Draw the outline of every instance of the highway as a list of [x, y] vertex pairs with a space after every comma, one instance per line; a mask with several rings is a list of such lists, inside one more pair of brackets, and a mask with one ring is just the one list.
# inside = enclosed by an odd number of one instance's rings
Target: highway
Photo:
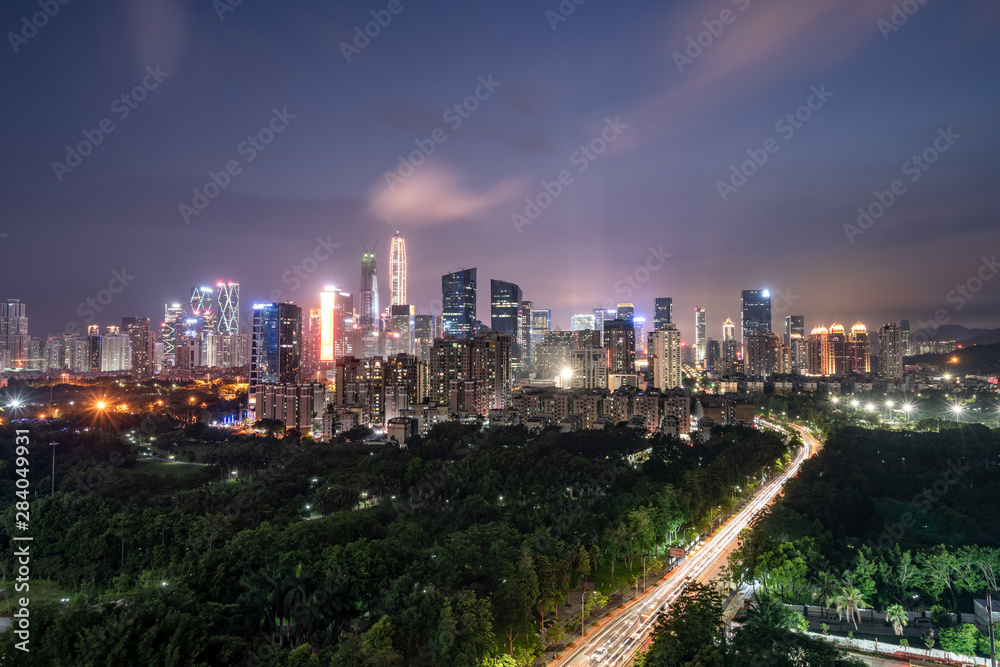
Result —
[[[772, 502], [787, 481], [796, 474], [802, 462], [816, 451], [821, 443], [806, 429], [793, 425], [799, 433], [806, 445], [797, 454], [783, 473], [772, 478], [743, 509], [719, 528], [716, 533], [692, 552], [657, 586], [635, 600], [615, 618], [586, 636], [584, 642], [550, 664], [562, 667], [592, 665], [615, 667], [630, 664], [634, 654], [645, 642], [654, 627], [658, 614], [680, 595], [688, 583], [708, 581], [724, 566], [726, 557], [736, 547], [740, 533]], [[760, 420], [763, 426], [780, 429], [778, 425]]]

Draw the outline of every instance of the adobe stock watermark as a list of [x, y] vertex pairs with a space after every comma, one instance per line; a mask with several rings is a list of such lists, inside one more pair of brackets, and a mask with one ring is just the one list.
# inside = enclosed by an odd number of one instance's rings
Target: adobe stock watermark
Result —
[[[781, 149], [781, 143], [773, 137], [768, 137], [760, 148], [753, 148], [745, 150], [749, 158], [738, 165], [732, 164], [730, 168], [731, 174], [727, 181], [718, 180], [716, 186], [721, 199], [725, 202], [749, 181], [747, 180], [758, 172], [768, 161], [770, 157]], [[826, 89], [825, 84], [810, 87], [810, 95], [806, 99], [805, 103], [778, 119], [774, 125], [775, 131], [781, 134], [784, 141], [788, 141], [813, 117], [813, 113], [821, 109], [834, 94]]]
[[[442, 127], [437, 127], [427, 137], [415, 139], [414, 143], [417, 148], [406, 156], [400, 154], [398, 158], [399, 166], [383, 174], [389, 188], [393, 191], [407, 178], [413, 175], [420, 166], [432, 155], [436, 152], [438, 145], [445, 143], [449, 137], [448, 132]], [[502, 83], [494, 80], [490, 73], [487, 77], [479, 76], [477, 82], [478, 84], [470, 95], [447, 108], [442, 115], [442, 119], [453, 131], [457, 131], [472, 114], [480, 108], [481, 103], [488, 100]]]
[[884, 19], [880, 19], [876, 22], [876, 26], [882, 34], [884, 41], [888, 41], [891, 34], [899, 30], [906, 24], [910, 17], [916, 13], [928, 0], [904, 0], [901, 3], [892, 5], [892, 11], [889, 16], [888, 20]]
[[[289, 293], [294, 292], [319, 269], [320, 265], [330, 259], [336, 249], [340, 247], [339, 243], [332, 242], [329, 234], [324, 237], [320, 236], [316, 238], [316, 244], [311, 253], [306, 256], [283, 273], [281, 278], [283, 283], [290, 286]], [[286, 300], [286, 292], [279, 288], [271, 292], [270, 298], [271, 302], [281, 302]]]
[[[96, 294], [81, 301], [76, 308], [76, 312], [84, 321], [85, 325], [93, 323], [99, 313], [103, 312], [114, 300], [115, 296], [122, 293], [129, 284], [135, 280], [135, 276], [128, 273], [127, 268], [125, 266], [111, 271], [111, 277], [106, 287], [99, 290]], [[73, 334], [78, 332], [82, 329], [76, 321], [68, 321], [64, 327], [64, 333]]]
[[[997, 260], [997, 255], [993, 253], [992, 257], [982, 256], [978, 269], [968, 278], [964, 282], [960, 282], [945, 295], [946, 302], [953, 305], [953, 311], [959, 311], [983, 289], [986, 283], [993, 279], [1000, 271], [1000, 264]], [[918, 320], [916, 330], [911, 335], [911, 342], [928, 342], [937, 331], [939, 327], [950, 322], [952, 317], [947, 308], [936, 309], [933, 319], [929, 321]]]
[[[950, 488], [961, 480], [965, 473], [971, 469], [971, 464], [965, 464], [955, 463], [949, 459], [946, 463], [948, 467], [942, 478], [934, 482], [930, 489], [924, 489], [912, 497], [910, 504], [917, 510], [927, 513], [933, 509], [936, 503], [947, 494]], [[898, 521], [892, 524], [886, 523], [883, 531], [879, 537], [877, 542], [870, 540], [866, 543], [874, 552], [879, 553], [889, 548], [904, 535], [907, 529], [913, 527], [917, 521], [913, 512], [908, 511], [903, 513]]]
[[342, 41], [339, 46], [348, 64], [352, 62], [352, 57], [360, 55], [362, 51], [370, 45], [372, 40], [379, 36], [384, 28], [388, 27], [393, 17], [399, 15], [406, 8], [400, 0], [389, 0], [385, 9], [371, 10], [372, 20], [367, 22], [362, 26], [354, 26], [354, 39], [350, 42]]
[[[565, 169], [558, 173], [555, 179], [541, 182], [541, 190], [532, 197], [525, 197], [525, 207], [522, 213], [515, 212], [511, 214], [512, 223], [519, 234], [523, 232], [523, 227], [532, 223], [540, 217], [543, 211], [549, 208], [555, 200], [559, 198], [567, 188], [575, 182], [575, 176], [571, 170]], [[620, 117], [615, 115], [614, 119], [606, 116], [604, 126], [599, 134], [587, 144], [582, 145], [569, 156], [569, 163], [576, 167], [577, 173], [582, 173], [620, 137], [628, 125], [620, 121]]]
[[[685, 67], [691, 65], [722, 36], [727, 26], [735, 22], [739, 14], [728, 8], [721, 11], [717, 18], [703, 20], [702, 25], [706, 28], [695, 35], [688, 35], [683, 53], [679, 51], [674, 51], [672, 57], [679, 72], [683, 73]], [[739, 7], [741, 12], [746, 10], [750, 4], [750, 0], [730, 0]]]
[[[644, 262], [635, 267], [631, 272], [625, 274], [622, 279], [616, 282], [614, 286], [615, 292], [624, 299], [628, 299], [651, 279], [652, 274], [661, 269], [665, 264], [667, 259], [672, 257], [673, 253], [665, 252], [662, 244], [657, 248], [649, 245], [647, 257]], [[615, 305], [609, 300], [605, 306], [608, 310]]]
[[9, 32], [7, 36], [15, 54], [18, 54], [21, 48], [37, 35], [39, 30], [47, 25], [59, 12], [62, 6], [68, 4], [71, 0], [40, 0], [37, 4], [41, 11], [33, 13], [30, 17], [26, 16], [22, 17], [20, 29], [17, 33]]
[[[894, 179], [885, 191], [873, 190], [874, 201], [858, 207], [857, 224], [845, 223], [843, 227], [848, 240], [853, 245], [857, 237], [862, 235], [874, 225], [875, 221], [879, 220], [907, 191], [907, 187], [902, 179]], [[902, 174], [909, 177], [909, 182], [915, 183], [936, 163], [942, 154], [950, 149], [961, 136], [953, 131], [951, 126], [937, 129], [938, 135], [931, 144], [920, 153], [913, 155], [901, 165]]]
[[236, 8], [242, 4], [243, 0], [213, 0], [212, 5], [216, 12], [220, 22], [225, 22], [226, 14], [235, 11]]
[[561, 0], [555, 10], [549, 9], [545, 11], [544, 15], [549, 24], [552, 31], [556, 31], [560, 23], [567, 21], [575, 12], [578, 6], [582, 5], [587, 0]]
[[296, 115], [288, 112], [286, 106], [280, 110], [275, 107], [268, 123], [255, 133], [250, 135], [236, 147], [236, 153], [243, 158], [243, 164], [237, 159], [230, 160], [217, 172], [209, 170], [209, 180], [200, 188], [193, 188], [193, 196], [190, 205], [184, 202], [179, 204], [178, 209], [185, 224], [190, 224], [192, 217], [200, 214], [225, 189], [231, 184], [233, 178], [243, 172], [243, 165], [253, 162], [281, 132], [285, 130]]
[[[71, 173], [82, 164], [84, 158], [92, 154], [96, 147], [102, 144], [105, 137], [115, 131], [116, 127], [112, 117], [105, 117], [98, 122], [95, 128], [82, 130], [83, 139], [73, 145], [66, 145], [66, 154], [63, 162], [53, 161], [51, 165], [57, 181], [62, 184], [65, 175]], [[130, 90], [115, 98], [110, 105], [110, 110], [120, 122], [126, 120], [131, 114], [147, 97], [149, 93], [156, 89], [170, 73], [161, 70], [159, 65], [146, 67], [146, 74], [140, 82]]]
[[786, 287], [784, 291], [780, 289], [770, 291], [772, 310], [778, 314], [785, 314], [801, 297], [793, 293], [791, 287]]

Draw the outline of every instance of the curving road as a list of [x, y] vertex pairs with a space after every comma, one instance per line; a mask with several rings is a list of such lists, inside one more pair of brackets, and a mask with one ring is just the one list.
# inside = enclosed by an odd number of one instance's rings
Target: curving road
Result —
[[[597, 665], [604, 667], [619, 666], [629, 664], [634, 654], [647, 640], [655, 624], [658, 614], [680, 595], [689, 581], [703, 582], [711, 579], [726, 562], [726, 557], [736, 547], [740, 533], [774, 500], [786, 482], [796, 474], [802, 462], [819, 448], [821, 442], [804, 427], [789, 424], [798, 431], [806, 446], [799, 451], [784, 473], [772, 478], [740, 512], [728, 520], [714, 535], [688, 555], [657, 587], [651, 588], [616, 617], [601, 627], [591, 631], [582, 644], [550, 664], [567, 667]], [[759, 420], [765, 426], [780, 429], [776, 424]]]

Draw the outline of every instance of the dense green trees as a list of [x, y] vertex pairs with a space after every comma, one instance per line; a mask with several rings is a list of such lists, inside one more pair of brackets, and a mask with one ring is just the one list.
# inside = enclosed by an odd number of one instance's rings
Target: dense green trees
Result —
[[[89, 656], [90, 646], [111, 642], [121, 661], [161, 664], [149, 656], [157, 644], [186, 664], [396, 664], [477, 665], [501, 651], [529, 659], [549, 640], [560, 641], [566, 632], [551, 630], [556, 619], [578, 630], [591, 613], [609, 602], [600, 592], [586, 593], [583, 614], [559, 616], [568, 594], [601, 567], [634, 574], [637, 588], [668, 546], [680, 544], [706, 526], [709, 509], [731, 506], [765, 467], [787, 457], [789, 444], [777, 434], [737, 429], [699, 447], [629, 428], [567, 435], [550, 429], [534, 436], [522, 428], [481, 429], [454, 423], [439, 426], [408, 448], [329, 444], [242, 436], [226, 439], [208, 428], [175, 433], [178, 443], [197, 437], [222, 438], [207, 448], [205, 477], [194, 486], [165, 478], [162, 488], [132, 491], [137, 472], [123, 465], [101, 465], [104, 456], [134, 454], [127, 442], [62, 434], [74, 458], [62, 461], [60, 493], [33, 497], [34, 573], [73, 592], [75, 603], [41, 609], [32, 635], [45, 649], [34, 664], [53, 664], [50, 656]], [[13, 512], [0, 512], [0, 543], [13, 534]], [[0, 458], [11, 458], [11, 433], [0, 428]], [[641, 468], [629, 464], [629, 457], [650, 448]], [[77, 468], [101, 472], [89, 478], [73, 475]], [[122, 604], [95, 608], [90, 605], [110, 599]], [[11, 645], [0, 643], [0, 656], [10, 655]]]

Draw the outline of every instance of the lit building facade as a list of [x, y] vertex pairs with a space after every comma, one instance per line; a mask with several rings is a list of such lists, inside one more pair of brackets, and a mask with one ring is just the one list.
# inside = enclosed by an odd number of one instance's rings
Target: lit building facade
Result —
[[469, 338], [474, 334], [476, 318], [477, 272], [476, 267], [444, 275], [442, 279], [442, 302], [443, 306], [442, 323], [442, 335], [447, 337], [464, 338]]
[[407, 264], [405, 240], [398, 231], [391, 240], [389, 266], [390, 290], [390, 306], [407, 305]]

